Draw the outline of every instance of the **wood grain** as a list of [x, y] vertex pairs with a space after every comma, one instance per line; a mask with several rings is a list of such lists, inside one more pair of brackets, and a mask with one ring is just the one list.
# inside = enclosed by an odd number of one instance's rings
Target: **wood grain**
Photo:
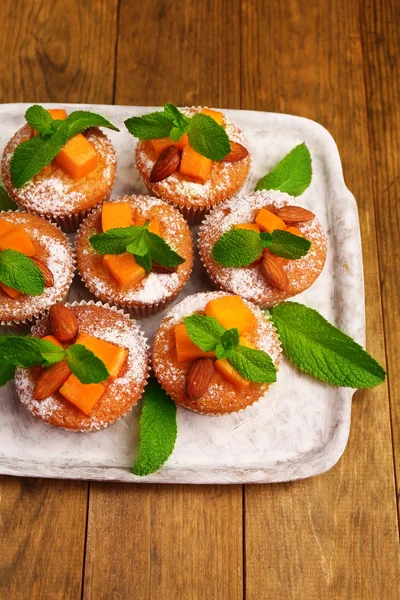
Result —
[[0, 37], [0, 94], [2, 102], [24, 102], [35, 101], [112, 103], [113, 94], [115, 46], [116, 45], [118, 0], [97, 0], [89, 2], [81, 2], [77, 0], [3, 0], [0, 4], [0, 17], [2, 25], [2, 33]]
[[399, 52], [400, 30], [400, 4], [396, 0], [366, 2], [361, 13], [361, 24], [367, 106], [368, 111], [372, 169], [375, 203], [376, 222], [379, 242], [378, 253], [380, 267], [387, 355], [388, 380], [391, 402], [393, 441], [397, 479], [397, 489], [400, 517], [400, 406], [399, 397], [400, 379], [399, 366], [400, 362], [399, 327], [398, 321], [400, 310], [400, 248], [398, 240], [398, 234], [400, 226], [400, 93], [400, 57]]
[[[85, 582], [85, 598], [108, 599], [110, 580], [113, 600], [123, 600], [134, 593], [137, 598], [200, 599], [236, 600], [242, 597], [242, 487], [192, 486], [133, 486], [115, 485], [111, 491], [109, 485], [91, 484], [88, 548]], [[159, 2], [155, 0], [144, 3], [121, 2], [120, 12], [115, 104], [157, 105], [170, 101], [180, 104], [240, 105], [240, 57], [238, 45], [233, 43], [232, 36], [239, 35], [238, 10], [233, 10], [224, 2], [200, 3], [193, 0], [178, 4], [170, 0]], [[230, 48], [232, 52], [226, 69], [226, 51]]]
[[[117, 0], [82, 2], [78, 0], [55, 1], [45, 0], [4, 0], [0, 4], [0, 20], [2, 24], [2, 33], [0, 37], [0, 102], [32, 101], [77, 102], [112, 102], [113, 92], [116, 34]], [[88, 494], [88, 483], [81, 482], [21, 479], [0, 476], [0, 598], [16, 600], [76, 600], [81, 598]]]
[[[296, 599], [323, 598], [398, 598], [399, 562], [388, 395], [386, 387], [382, 386], [373, 391], [357, 393], [353, 408], [350, 442], [340, 463], [328, 473], [312, 480], [284, 485], [245, 488], [246, 600], [278, 598]], [[358, 2], [339, 0], [311, 5], [307, 1], [265, 2], [242, 3], [242, 63], [248, 66], [242, 73], [242, 108], [255, 108], [293, 113], [317, 120], [331, 131], [338, 143], [343, 163], [346, 182], [357, 198], [361, 218], [367, 311], [368, 348], [381, 362], [385, 361], [374, 210], [368, 141], [367, 109], [365, 99]], [[390, 561], [382, 561], [382, 556], [392, 556]]]

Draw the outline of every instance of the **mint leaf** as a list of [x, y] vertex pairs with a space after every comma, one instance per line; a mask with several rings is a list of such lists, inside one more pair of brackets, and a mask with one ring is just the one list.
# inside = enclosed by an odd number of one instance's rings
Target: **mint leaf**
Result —
[[37, 174], [54, 159], [59, 152], [68, 141], [68, 127], [63, 123], [54, 134], [44, 139], [40, 134], [21, 143], [15, 150], [10, 163], [10, 175], [14, 188], [20, 188]]
[[271, 319], [278, 332], [281, 341], [283, 352], [290, 362], [302, 371], [311, 375], [320, 380], [333, 385], [355, 388], [371, 388], [377, 386], [385, 380], [385, 372], [381, 365], [350, 337], [340, 330], [332, 325], [315, 310], [295, 302], [284, 302], [270, 309]]
[[265, 248], [268, 248], [271, 253], [283, 258], [292, 260], [301, 258], [307, 254], [311, 246], [311, 242], [305, 238], [291, 233], [284, 230], [275, 229], [271, 234], [267, 232], [263, 232], [260, 234], [261, 240]]
[[133, 226], [123, 228], [115, 228], [103, 233], [93, 235], [89, 238], [89, 242], [95, 250], [101, 254], [121, 254], [125, 252], [128, 245], [135, 242], [142, 234], [143, 227]]
[[140, 230], [136, 236], [135, 234], [135, 239], [126, 246], [126, 250], [132, 254], [142, 257], [149, 253], [149, 247], [147, 239], [147, 229], [144, 227], [140, 227]]
[[0, 211], [6, 211], [19, 209], [17, 205], [12, 199], [4, 188], [4, 187], [0, 186]]
[[236, 347], [232, 356], [228, 358], [228, 362], [247, 380], [257, 383], [271, 383], [276, 381], [276, 368], [270, 356], [265, 352], [240, 345]]
[[92, 127], [103, 127], [118, 131], [120, 130], [105, 118], [98, 114], [88, 111], [79, 110], [72, 112], [63, 122], [68, 128], [68, 139], [70, 139], [78, 134], [83, 132]]
[[167, 460], [172, 453], [174, 448], [177, 435], [176, 405], [164, 391], [156, 380], [153, 377], [145, 389], [143, 403], [142, 411], [140, 419], [140, 439], [138, 459], [132, 469], [132, 473], [139, 476], [146, 476], [158, 470]]
[[184, 323], [188, 334], [193, 343], [205, 352], [209, 352], [215, 350], [217, 344], [224, 333], [225, 329], [215, 318], [202, 315], [194, 314], [184, 319]]
[[172, 120], [167, 117], [164, 112], [157, 111], [152, 113], [147, 114], [140, 117], [131, 117], [124, 121], [125, 125], [130, 133], [141, 140], [148, 140], [165, 137], [168, 137], [173, 126]]
[[30, 367], [35, 365], [48, 366], [60, 361], [65, 357], [65, 350], [49, 341], [27, 336], [0, 335], [0, 363], [4, 362], [17, 366], [26, 367]]
[[294, 148], [289, 154], [285, 156], [271, 172], [259, 180], [256, 186], [256, 190], [279, 190], [287, 193], [293, 196], [298, 196], [304, 192], [311, 183], [312, 173], [312, 163], [310, 153], [305, 143], [302, 143]]
[[100, 383], [104, 381], [109, 377], [109, 373], [104, 363], [90, 350], [81, 344], [73, 344], [67, 348], [65, 353], [68, 366], [73, 374], [84, 384], [96, 383]]
[[151, 254], [151, 259], [158, 264], [172, 268], [175, 268], [185, 262], [185, 259], [172, 249], [166, 241], [161, 237], [151, 232], [147, 231], [146, 236]]
[[9, 381], [13, 379], [15, 374], [15, 366], [9, 363], [7, 363], [3, 361], [1, 361], [0, 366], [0, 387], [6, 385]]
[[35, 295], [39, 295], [43, 293], [44, 289], [44, 279], [40, 270], [32, 260], [22, 253], [11, 249], [7, 249], [0, 252], [0, 281], [6, 285], [24, 294]]
[[216, 262], [222, 266], [227, 267], [243, 267], [247, 266], [256, 260], [262, 252], [263, 246], [260, 236], [256, 231], [241, 229], [231, 229], [220, 237], [214, 245], [212, 252], [213, 257]]
[[239, 332], [237, 328], [232, 328], [224, 332], [216, 346], [216, 355], [218, 359], [228, 358], [233, 355], [235, 347], [239, 345]]
[[212, 160], [218, 161], [223, 159], [230, 151], [230, 141], [223, 127], [217, 124], [216, 121], [207, 115], [201, 114], [196, 114], [192, 117], [190, 127], [188, 131], [188, 137], [191, 147], [200, 154]]
[[179, 111], [177, 107], [170, 103], [166, 103], [164, 106], [164, 114], [172, 121], [173, 125], [170, 131], [169, 135], [173, 141], [178, 142], [181, 137], [187, 132], [190, 126], [191, 120], [185, 115]]
[[25, 114], [25, 118], [28, 124], [34, 129], [39, 132], [42, 132], [48, 129], [52, 126], [53, 119], [49, 112], [40, 105], [33, 105], [27, 109]]
[[135, 260], [139, 266], [141, 266], [148, 274], [151, 270], [152, 264], [151, 254], [149, 250], [145, 255], [141, 256], [137, 255], [134, 256]]

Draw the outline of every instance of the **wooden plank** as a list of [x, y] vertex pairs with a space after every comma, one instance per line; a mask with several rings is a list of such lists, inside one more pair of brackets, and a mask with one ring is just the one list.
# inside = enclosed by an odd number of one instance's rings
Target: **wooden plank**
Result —
[[[124, 599], [130, 597], [170, 600], [178, 598], [199, 599], [237, 600], [242, 598], [242, 488], [209, 486], [167, 486], [91, 484], [85, 586], [85, 599]], [[161, 3], [155, 0], [139, 3], [121, 1], [120, 11], [116, 90], [115, 102], [119, 104], [159, 105], [169, 101], [179, 104], [199, 104], [240, 106], [240, 63], [239, 46], [233, 41], [239, 35], [238, 0], [229, 5], [221, 0], [210, 3], [186, 1], [182, 4], [169, 0]], [[232, 52], [226, 62], [227, 50]]]
[[[389, 407], [387, 390], [384, 385], [374, 390], [357, 393], [353, 408], [350, 442], [342, 459], [330, 472], [315, 479], [289, 484], [261, 487], [247, 486], [245, 495], [246, 600], [281, 598], [304, 600], [311, 598], [398, 598], [399, 562]], [[359, 3], [351, 0], [334, 0], [310, 5], [308, 1], [268, 2], [243, 3], [242, 22], [242, 64], [246, 66], [242, 74], [242, 108], [273, 110], [302, 115], [317, 120], [330, 130], [338, 143], [347, 183], [358, 200], [362, 230], [367, 312], [368, 348], [381, 362], [385, 360], [375, 225], [368, 140], [368, 129], [359, 23]]]
[[[37, 0], [19, 2], [4, 0], [0, 4], [0, 20], [2, 24], [2, 33], [0, 37], [0, 102], [32, 101], [111, 102], [113, 93], [117, 0], [97, 0], [86, 4], [76, 0], [63, 1]], [[79, 482], [22, 479], [0, 476], [0, 597], [20, 600], [77, 599], [81, 597], [87, 509], [88, 483]]]
[[361, 13], [361, 24], [367, 104], [369, 119], [369, 127], [374, 194], [376, 201], [376, 219], [379, 243], [378, 252], [381, 274], [381, 289], [383, 300], [385, 335], [386, 339], [389, 391], [390, 391], [393, 438], [400, 515], [400, 407], [399, 398], [400, 376], [399, 372], [400, 356], [398, 329], [398, 317], [400, 310], [400, 250], [398, 239], [400, 216], [399, 202], [400, 192], [400, 59], [399, 51], [400, 37], [400, 4], [395, 0], [381, 1], [364, 3]]
[[0, 4], [0, 15], [2, 26], [2, 34], [0, 38], [0, 90], [1, 102], [19, 102], [36, 101], [113, 103], [114, 67], [118, 0], [97, 0], [89, 2], [81, 2], [77, 0], [27, 0], [23, 2], [16, 2], [12, 0], [3, 0]]

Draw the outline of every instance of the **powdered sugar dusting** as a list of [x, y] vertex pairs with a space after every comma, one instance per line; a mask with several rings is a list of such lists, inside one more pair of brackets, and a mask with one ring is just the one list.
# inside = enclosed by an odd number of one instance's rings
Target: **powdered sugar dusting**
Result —
[[283, 260], [283, 266], [288, 276], [290, 285], [287, 292], [282, 292], [269, 285], [262, 273], [261, 266], [238, 268], [231, 268], [223, 267], [215, 262], [212, 256], [212, 248], [221, 235], [231, 229], [233, 225], [254, 222], [256, 215], [261, 208], [271, 204], [278, 208], [289, 204], [301, 206], [300, 202], [290, 195], [274, 190], [253, 192], [243, 197], [235, 196], [210, 212], [200, 229], [199, 244], [199, 252], [210, 276], [217, 285], [232, 293], [238, 294], [264, 307], [279, 303], [286, 298], [296, 295], [311, 285], [318, 276], [325, 263], [327, 247], [326, 237], [321, 225], [316, 217], [311, 221], [300, 223], [296, 226], [312, 244], [308, 254], [300, 260]]

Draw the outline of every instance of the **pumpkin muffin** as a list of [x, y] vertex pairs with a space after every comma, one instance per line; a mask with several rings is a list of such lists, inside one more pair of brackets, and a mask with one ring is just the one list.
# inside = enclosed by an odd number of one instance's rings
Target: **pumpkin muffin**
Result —
[[[187, 135], [183, 136], [176, 144], [169, 138], [139, 141], [136, 148], [136, 166], [140, 175], [152, 195], [169, 202], [179, 209], [190, 224], [198, 224], [211, 208], [239, 192], [244, 184], [250, 169], [250, 156], [248, 150], [248, 143], [239, 127], [224, 114], [216, 110], [198, 107], [182, 108], [181, 112], [190, 117], [197, 113], [202, 113], [211, 117], [224, 127], [231, 143], [231, 148], [240, 151], [239, 155], [233, 157], [233, 152], [221, 161], [212, 161], [194, 151], [188, 143]], [[152, 173], [161, 153], [166, 150], [171, 143], [179, 150], [178, 167], [173, 173], [161, 181], [153, 182]]]
[[[181, 214], [170, 205], [158, 199], [147, 196], [123, 196], [106, 203], [94, 210], [82, 224], [77, 235], [76, 245], [78, 268], [82, 280], [94, 296], [106, 302], [122, 307], [134, 316], [145, 317], [160, 310], [179, 293], [189, 278], [193, 267], [193, 246], [190, 231]], [[179, 265], [174, 268], [151, 262], [151, 271], [148, 272], [136, 262], [139, 258], [127, 252], [120, 254], [102, 254], [94, 248], [90, 240], [95, 235], [110, 231], [115, 228], [127, 228], [133, 226], [144, 226], [147, 221], [149, 233], [159, 236], [161, 244], [166, 242], [173, 251], [179, 255]]]
[[67, 300], [75, 269], [75, 259], [74, 252], [66, 236], [54, 225], [36, 215], [20, 212], [5, 212], [0, 214], [0, 253], [4, 250], [14, 250], [29, 257], [34, 262], [44, 276], [44, 285], [43, 292], [37, 295], [31, 295], [22, 293], [5, 285], [0, 280], [0, 318], [1, 324], [15, 327], [24, 327], [47, 311], [53, 303]]
[[[199, 240], [199, 254], [209, 276], [216, 287], [233, 294], [238, 294], [263, 308], [272, 306], [300, 293], [310, 287], [320, 274], [325, 264], [327, 252], [327, 239], [322, 227], [316, 216], [302, 207], [294, 197], [278, 191], [257, 191], [243, 197], [239, 197], [229, 200], [213, 210], [206, 218], [200, 229]], [[250, 265], [240, 268], [223, 266], [216, 261], [213, 255], [214, 246], [221, 236], [232, 229], [251, 229], [258, 232], [271, 232], [277, 229], [285, 230], [295, 235], [300, 236], [312, 243], [306, 255], [298, 259], [284, 259], [266, 250]]]
[[[259, 308], [237, 296], [233, 296], [220, 292], [209, 292], [188, 296], [171, 310], [163, 320], [155, 336], [152, 355], [153, 370], [161, 385], [175, 402], [195, 412], [210, 415], [217, 415], [239, 411], [259, 400], [268, 389], [269, 383], [256, 383], [247, 380], [231, 366], [226, 358], [215, 360], [216, 356], [215, 352], [204, 352], [192, 342], [185, 327], [184, 319], [194, 314], [213, 316], [227, 329], [234, 327], [238, 329], [241, 345], [268, 353], [276, 369], [279, 364], [281, 352], [280, 343], [274, 327], [263, 315]], [[206, 367], [200, 377], [208, 377], [208, 383], [204, 392], [199, 398], [190, 387], [199, 382], [197, 367]], [[192, 372], [191, 382], [187, 377]]]
[[[18, 130], [5, 147], [1, 164], [1, 171], [4, 185], [12, 199], [24, 210], [37, 214], [57, 223], [65, 232], [75, 232], [83, 219], [94, 206], [109, 198], [116, 176], [116, 152], [110, 140], [99, 128], [91, 128], [69, 140], [67, 144], [78, 145], [78, 151], [74, 146], [73, 151], [77, 151], [89, 156], [91, 163], [90, 171], [85, 175], [81, 176], [78, 172], [72, 177], [69, 170], [65, 170], [64, 163], [58, 161], [58, 156], [38, 174], [20, 188], [14, 187], [11, 180], [10, 171], [10, 164], [15, 149], [24, 141], [33, 137], [36, 132], [27, 124]], [[67, 117], [66, 111], [57, 109], [49, 112], [54, 114], [54, 118], [63, 119]]]
[[[117, 421], [136, 405], [146, 385], [149, 371], [148, 348], [145, 337], [137, 324], [121, 311], [106, 305], [82, 302], [66, 305], [76, 317], [78, 328], [78, 335], [72, 342], [83, 344], [98, 356], [104, 363], [111, 376], [104, 382], [96, 384], [83, 384], [73, 375], [69, 373], [59, 389], [47, 398], [35, 399], [35, 386], [44, 371], [43, 367], [17, 368], [15, 375], [15, 384], [18, 397], [24, 406], [36, 417], [51, 425], [70, 430], [83, 432], [100, 430]], [[46, 318], [32, 328], [32, 336], [39, 338], [45, 338], [57, 344], [57, 331], [52, 330], [50, 318]]]

